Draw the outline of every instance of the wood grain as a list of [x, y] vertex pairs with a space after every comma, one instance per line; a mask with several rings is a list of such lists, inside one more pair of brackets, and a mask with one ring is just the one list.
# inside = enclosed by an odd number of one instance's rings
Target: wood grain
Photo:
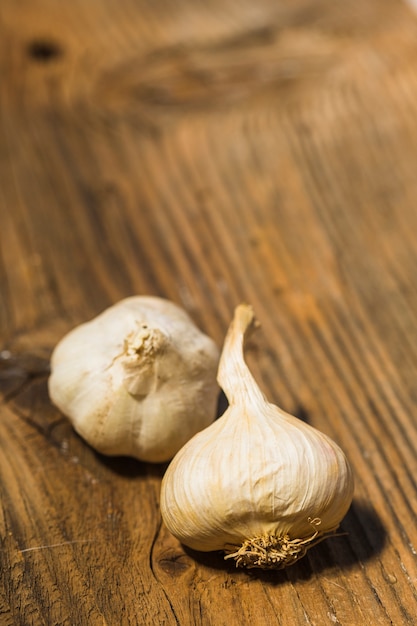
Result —
[[[356, 0], [348, 3], [229, 0], [198, 3], [187, 0], [58, 2], [54, 0], [3, 0], [0, 9], [0, 204], [1, 234], [0, 273], [0, 512], [0, 626], [168, 625], [213, 626], [250, 624], [309, 625], [407, 625], [417, 622], [417, 396], [416, 179], [417, 127], [417, 18], [408, 5], [392, 0]], [[218, 554], [199, 554], [183, 548], [161, 524], [158, 491], [165, 467], [100, 456], [85, 444], [49, 400], [46, 387], [51, 349], [65, 332], [120, 299], [131, 294], [157, 294], [184, 305], [199, 326], [221, 344], [236, 303], [252, 302], [262, 326], [248, 348], [248, 362], [269, 399], [330, 435], [343, 447], [355, 471], [355, 500], [340, 529], [346, 534], [323, 542], [292, 568], [275, 573], [240, 572]]]

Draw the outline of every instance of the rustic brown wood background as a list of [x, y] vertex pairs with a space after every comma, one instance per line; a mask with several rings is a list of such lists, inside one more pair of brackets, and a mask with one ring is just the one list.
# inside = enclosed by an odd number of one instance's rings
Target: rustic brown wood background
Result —
[[[400, 0], [255, 0], [71, 0], [0, 0], [0, 201], [1, 205], [0, 484], [0, 626], [191, 625], [407, 625], [417, 623], [417, 14]], [[49, 353], [63, 333], [131, 294], [157, 294], [184, 305], [199, 326], [221, 344], [236, 303], [252, 302], [262, 326], [249, 345], [248, 360], [268, 398], [332, 436], [348, 454], [356, 476], [355, 500], [341, 527], [346, 535], [324, 541], [296, 565], [277, 573], [244, 572], [216, 555], [186, 551], [161, 524], [158, 503], [163, 466], [100, 457], [81, 440], [47, 397]]]

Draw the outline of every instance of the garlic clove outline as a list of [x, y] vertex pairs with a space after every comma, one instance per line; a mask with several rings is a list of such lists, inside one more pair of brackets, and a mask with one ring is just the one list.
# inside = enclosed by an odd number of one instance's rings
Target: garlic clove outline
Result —
[[125, 299], [108, 308], [95, 318], [73, 329], [56, 346], [51, 357], [51, 374], [48, 381], [49, 394], [52, 401], [70, 420], [75, 430], [96, 450], [107, 455], [124, 455], [151, 462], [167, 462], [197, 432], [215, 420], [219, 390], [216, 378], [219, 350], [214, 341], [199, 330], [186, 312], [176, 304], [165, 299], [151, 296], [134, 296]]
[[353, 477], [348, 461], [339, 446], [326, 435], [268, 402], [256, 383], [245, 362], [243, 353], [245, 335], [256, 324], [252, 306], [242, 304], [237, 307], [226, 337], [218, 371], [218, 381], [229, 401], [229, 406], [221, 418], [192, 438], [175, 456], [164, 475], [161, 487], [161, 515], [168, 530], [185, 545], [199, 551], [223, 550], [227, 558], [234, 558], [237, 566], [250, 568], [279, 569], [292, 564], [305, 555], [308, 549], [329, 535], [334, 534], [350, 505], [353, 497]]

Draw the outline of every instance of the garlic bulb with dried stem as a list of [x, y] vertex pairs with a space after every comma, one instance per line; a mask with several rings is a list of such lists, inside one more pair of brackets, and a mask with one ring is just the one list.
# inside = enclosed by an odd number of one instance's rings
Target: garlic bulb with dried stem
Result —
[[335, 531], [350, 506], [353, 494], [352, 473], [343, 451], [326, 435], [268, 402], [253, 378], [244, 360], [243, 351], [245, 334], [255, 321], [251, 306], [239, 305], [226, 338], [219, 365], [218, 380], [229, 401], [229, 406], [223, 416], [207, 428], [194, 436], [174, 457], [163, 478], [161, 492], [161, 513], [167, 527], [184, 545], [199, 551], [224, 550], [227, 558], [234, 558], [237, 565], [250, 568], [282, 568], [295, 562], [311, 547]]
[[168, 461], [197, 432], [207, 426], [215, 419], [219, 389], [216, 380], [219, 351], [213, 340], [199, 330], [185, 311], [175, 304], [165, 299], [148, 296], [137, 296], [124, 299], [106, 310], [92, 320], [79, 326], [70, 332], [58, 343], [51, 357], [51, 374], [48, 382], [50, 396], [54, 404], [69, 418], [77, 432], [96, 450], [107, 455], [128, 455], [144, 461], [157, 462]]

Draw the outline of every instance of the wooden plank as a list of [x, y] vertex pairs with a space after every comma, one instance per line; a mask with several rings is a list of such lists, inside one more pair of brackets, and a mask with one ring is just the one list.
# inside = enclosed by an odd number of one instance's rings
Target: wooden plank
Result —
[[[416, 312], [417, 228], [415, 158], [417, 147], [417, 18], [409, 6], [392, 0], [352, 2], [188, 2], [77, 1], [64, 5], [53, 0], [3, 0], [0, 10], [0, 203], [1, 237], [0, 270], [0, 540], [0, 621], [2, 625], [166, 624], [197, 625], [279, 624], [406, 625], [417, 621], [417, 531]], [[133, 294], [159, 294], [183, 305], [201, 328], [221, 344], [235, 304], [251, 301], [262, 326], [248, 346], [248, 363], [269, 399], [330, 435], [344, 448], [356, 474], [355, 500], [341, 527], [345, 535], [324, 541], [293, 567], [274, 573], [237, 570], [219, 554], [200, 554], [184, 548], [169, 534], [159, 518], [159, 486], [166, 466], [101, 457], [85, 444], [49, 400], [46, 386], [51, 349], [65, 332], [120, 299]]]

